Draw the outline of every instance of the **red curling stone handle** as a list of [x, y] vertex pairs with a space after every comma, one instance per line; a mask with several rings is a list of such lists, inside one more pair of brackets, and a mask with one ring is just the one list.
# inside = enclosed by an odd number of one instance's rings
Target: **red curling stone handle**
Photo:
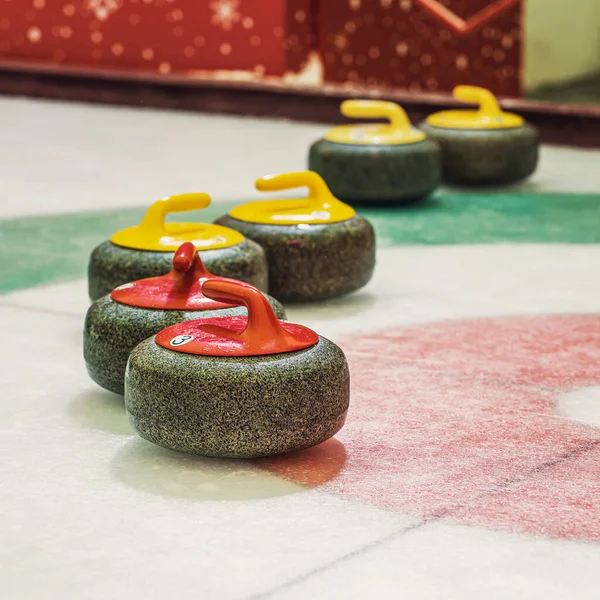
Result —
[[259, 290], [248, 284], [234, 280], [210, 279], [202, 282], [202, 295], [215, 301], [247, 307], [248, 316], [218, 317], [201, 319], [179, 323], [160, 332], [155, 338], [156, 343], [168, 349], [184, 353], [208, 356], [256, 356], [291, 352], [314, 346], [319, 340], [319, 336], [313, 331], [300, 325], [278, 320], [268, 301]]
[[193, 265], [196, 255], [196, 247], [190, 242], [184, 242], [175, 253], [173, 259], [173, 266], [175, 270], [181, 273], [189, 271]]

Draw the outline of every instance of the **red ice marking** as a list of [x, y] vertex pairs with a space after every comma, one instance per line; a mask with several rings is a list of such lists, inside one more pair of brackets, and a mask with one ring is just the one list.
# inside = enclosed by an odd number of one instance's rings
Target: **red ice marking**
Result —
[[[342, 343], [350, 364], [352, 395], [347, 424], [336, 437], [344, 446], [346, 455], [343, 469], [319, 488], [348, 499], [426, 517], [433, 516], [495, 528], [567, 538], [600, 540], [600, 431], [559, 417], [554, 408], [558, 395], [574, 388], [600, 384], [600, 315], [503, 318], [439, 323], [357, 337]], [[269, 467], [294, 479], [295, 475], [287, 463], [274, 461]]]

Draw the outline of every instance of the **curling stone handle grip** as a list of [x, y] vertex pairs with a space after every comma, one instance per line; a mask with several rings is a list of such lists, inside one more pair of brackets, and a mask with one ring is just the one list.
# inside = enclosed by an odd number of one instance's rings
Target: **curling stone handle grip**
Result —
[[174, 271], [184, 276], [184, 279], [188, 281], [188, 284], [194, 281], [214, 277], [205, 267], [196, 248], [192, 242], [184, 242], [174, 254], [172, 262]]
[[461, 85], [453, 88], [453, 96], [457, 99], [469, 103], [478, 104], [480, 113], [487, 116], [493, 116], [501, 114], [501, 110], [496, 98], [493, 93], [486, 89], [478, 86]]
[[175, 270], [181, 273], [188, 272], [192, 267], [196, 254], [196, 247], [190, 242], [184, 242], [175, 253], [173, 257], [173, 266]]
[[397, 104], [392, 102], [375, 100], [347, 100], [341, 103], [340, 109], [343, 115], [350, 118], [361, 119], [389, 119], [391, 129], [409, 131], [412, 127], [409, 119], [403, 108]]
[[309, 204], [315, 208], [326, 207], [341, 202], [333, 196], [323, 178], [315, 172], [311, 171], [301, 171], [280, 174], [268, 175], [258, 179], [255, 183], [257, 190], [265, 192], [278, 191], [283, 191], [303, 187], [307, 187], [309, 192], [307, 199]]
[[204, 209], [211, 204], [211, 199], [209, 195], [205, 193], [186, 193], [172, 196], [161, 199], [153, 203], [146, 213], [139, 227], [147, 230], [149, 234], [156, 231], [156, 233], [165, 232], [165, 218], [168, 213], [175, 212], [184, 212]]
[[282, 327], [267, 299], [259, 290], [248, 284], [242, 282], [220, 279], [209, 279], [202, 284], [202, 293], [207, 297], [220, 302], [238, 305], [245, 305], [248, 311], [248, 320], [247, 325], [243, 332], [236, 334], [226, 329], [219, 328], [221, 335], [232, 337], [237, 337], [270, 340], [278, 338], [284, 339], [289, 335]]

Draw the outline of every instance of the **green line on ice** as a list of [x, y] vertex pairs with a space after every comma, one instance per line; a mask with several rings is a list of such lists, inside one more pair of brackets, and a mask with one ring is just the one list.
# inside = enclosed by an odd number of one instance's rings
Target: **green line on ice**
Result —
[[[570, 243], [591, 244], [600, 242], [600, 194], [531, 193], [522, 191], [484, 192], [441, 191], [425, 203], [406, 208], [359, 209], [360, 213], [371, 220], [376, 230], [379, 248], [407, 245], [443, 245], [509, 243]], [[3, 259], [0, 293], [46, 284], [84, 278], [89, 255], [92, 249], [116, 231], [139, 222], [145, 211], [144, 207], [113, 210], [18, 218], [0, 221], [0, 253]], [[198, 220], [211, 221], [236, 204], [212, 204], [197, 215]]]

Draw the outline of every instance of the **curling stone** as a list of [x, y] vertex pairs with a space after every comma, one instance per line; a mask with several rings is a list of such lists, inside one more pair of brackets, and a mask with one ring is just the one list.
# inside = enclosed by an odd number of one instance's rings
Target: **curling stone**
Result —
[[355, 213], [354, 209], [335, 198], [319, 175], [310, 171], [269, 176], [256, 181], [256, 188], [261, 191], [277, 191], [308, 186], [309, 192], [308, 198], [267, 200], [248, 203], [237, 207], [216, 222], [239, 232], [258, 243], [265, 250], [269, 271], [269, 293], [283, 301], [298, 302], [327, 299], [353, 292], [367, 284], [373, 273], [375, 262], [375, 233], [369, 221]]
[[346, 100], [341, 105], [341, 113], [350, 118], [384, 118], [389, 120], [389, 124], [365, 124], [340, 126], [333, 129], [309, 148], [309, 169], [321, 174], [334, 196], [352, 205], [382, 204], [391, 205], [408, 204], [425, 198], [437, 188], [441, 180], [441, 155], [437, 143], [427, 138], [426, 134], [412, 126], [404, 110], [396, 103], [370, 100]]
[[[216, 301], [203, 295], [201, 289], [202, 282], [218, 279], [205, 268], [193, 244], [186, 241], [174, 254], [172, 271], [166, 275], [125, 284], [93, 303], [87, 311], [84, 328], [84, 357], [89, 375], [99, 385], [115, 393], [123, 394], [125, 370], [129, 354], [138, 343], [169, 326], [183, 321], [210, 316], [246, 315], [245, 307], [230, 303]], [[266, 301], [270, 303], [278, 318], [285, 318], [284, 308], [274, 299], [269, 296]]]
[[535, 171], [538, 162], [539, 142], [539, 135], [536, 129], [527, 123], [518, 115], [502, 111], [494, 95], [486, 89], [470, 86], [457, 86], [452, 93], [459, 100], [480, 104], [478, 110], [449, 110], [430, 115], [419, 127], [431, 138], [439, 143], [442, 153], [442, 169], [444, 181], [454, 184], [479, 185], [498, 185], [514, 183], [526, 179]]
[[138, 345], [130, 355], [125, 378], [125, 406], [134, 429], [146, 440], [176, 451], [214, 457], [251, 458], [292, 452], [320, 444], [334, 435], [344, 424], [349, 403], [349, 374], [345, 355], [339, 347], [306, 327], [278, 320], [268, 302], [258, 290], [240, 282], [209, 280], [202, 284], [203, 295], [218, 302], [245, 304], [248, 316], [211, 318], [185, 322], [169, 327]]
[[197, 210], [207, 207], [212, 201], [207, 194], [193, 193], [168, 197], [154, 203], [148, 210], [140, 224], [115, 233], [111, 238], [95, 248], [91, 255], [88, 268], [89, 295], [92, 301], [104, 296], [120, 285], [140, 279], [163, 275], [170, 271], [173, 254], [183, 242], [191, 241], [201, 253], [202, 259], [208, 270], [216, 275], [244, 281], [266, 292], [268, 285], [268, 270], [264, 253], [258, 245], [246, 239], [238, 232], [206, 223], [164, 223], [167, 213]]

